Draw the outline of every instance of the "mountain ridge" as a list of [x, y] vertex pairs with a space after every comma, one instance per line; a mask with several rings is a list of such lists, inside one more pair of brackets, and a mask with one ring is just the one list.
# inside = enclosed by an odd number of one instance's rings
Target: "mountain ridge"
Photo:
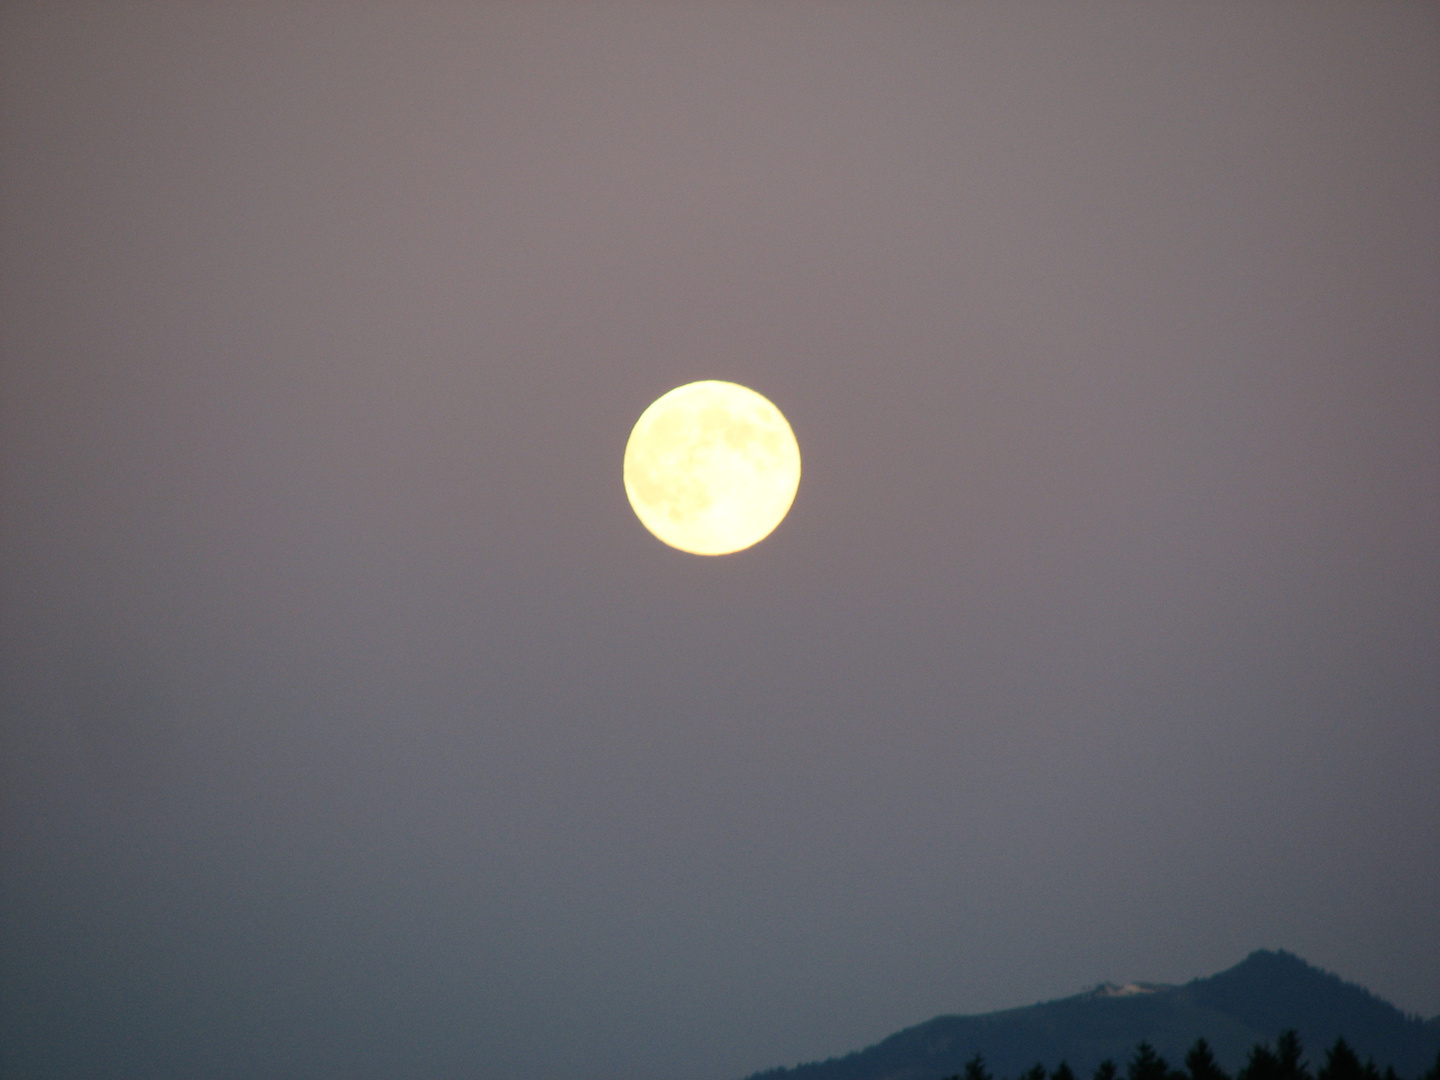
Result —
[[964, 1062], [981, 1053], [997, 1077], [1015, 1076], [1038, 1061], [1053, 1069], [1063, 1059], [1083, 1078], [1107, 1057], [1123, 1065], [1143, 1038], [1175, 1066], [1198, 1037], [1206, 1038], [1221, 1065], [1233, 1074], [1254, 1044], [1273, 1041], [1281, 1030], [1296, 1029], [1311, 1061], [1318, 1062], [1337, 1037], [1344, 1037], [1363, 1059], [1372, 1058], [1382, 1068], [1392, 1064], [1403, 1077], [1420, 1076], [1440, 1055], [1440, 1016], [1427, 1020], [1408, 1015], [1365, 988], [1320, 969], [1283, 950], [1256, 950], [1232, 968], [1178, 985], [1150, 983], [1098, 984], [1071, 996], [985, 1014], [938, 1016], [841, 1057], [755, 1073], [746, 1080], [934, 1080], [963, 1071]]

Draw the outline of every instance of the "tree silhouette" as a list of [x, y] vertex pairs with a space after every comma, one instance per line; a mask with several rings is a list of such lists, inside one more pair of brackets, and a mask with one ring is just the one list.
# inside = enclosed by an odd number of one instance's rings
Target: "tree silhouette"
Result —
[[1127, 1080], [1167, 1080], [1170, 1070], [1164, 1058], [1159, 1056], [1148, 1042], [1142, 1040], [1137, 1047], [1135, 1053], [1127, 1067]]
[[1357, 1055], [1343, 1038], [1338, 1038], [1335, 1043], [1326, 1053], [1325, 1061], [1318, 1072], [1316, 1080], [1365, 1080], [1365, 1071]]
[[1185, 1056], [1185, 1076], [1190, 1080], [1229, 1080], [1228, 1076], [1217, 1063], [1209, 1046], [1204, 1038], [1199, 1038]]
[[[1324, 1064], [1313, 1074], [1304, 1058], [1304, 1049], [1294, 1029], [1287, 1029], [1278, 1036], [1274, 1045], [1259, 1042], [1251, 1048], [1246, 1062], [1233, 1080], [1401, 1080], [1392, 1064], [1381, 1073], [1371, 1058], [1362, 1065], [1356, 1052], [1342, 1037], [1326, 1052]], [[1231, 1080], [1215, 1059], [1207, 1040], [1199, 1038], [1185, 1055], [1183, 1071], [1170, 1069], [1166, 1061], [1148, 1041], [1140, 1041], [1126, 1069], [1125, 1080]], [[1017, 1076], [1016, 1080], [1078, 1080], [1069, 1063], [1062, 1059], [1048, 1077], [1042, 1061]], [[955, 1074], [945, 1080], [995, 1080], [978, 1051], [965, 1065], [963, 1075]], [[1106, 1058], [1096, 1067], [1091, 1080], [1119, 1080], [1119, 1070], [1114, 1060]], [[1435, 1063], [1415, 1080], [1440, 1080], [1440, 1054]]]
[[1252, 1047], [1245, 1064], [1237, 1075], [1236, 1080], [1281, 1080], [1281, 1069], [1280, 1060], [1268, 1044], [1258, 1043]]
[[[1278, 1036], [1274, 1045], [1259, 1042], [1251, 1048], [1246, 1062], [1233, 1080], [1401, 1080], [1393, 1066], [1387, 1066], [1382, 1074], [1371, 1058], [1362, 1065], [1354, 1049], [1341, 1037], [1326, 1052], [1323, 1065], [1313, 1074], [1304, 1058], [1304, 1049], [1294, 1029], [1287, 1029]], [[1170, 1069], [1166, 1061], [1148, 1041], [1140, 1041], [1126, 1068], [1125, 1080], [1230, 1080], [1204, 1038], [1199, 1038], [1185, 1054], [1183, 1071]], [[1017, 1076], [1016, 1080], [1078, 1080], [1067, 1060], [1062, 1059], [1048, 1075], [1042, 1061]], [[963, 1074], [956, 1074], [944, 1080], [995, 1080], [978, 1051], [965, 1065]], [[1119, 1080], [1119, 1070], [1114, 1060], [1106, 1058], [1096, 1067], [1091, 1080]], [[1435, 1063], [1415, 1080], [1440, 1080], [1440, 1053]]]
[[1276, 1041], [1276, 1056], [1280, 1071], [1280, 1080], [1311, 1080], [1307, 1064], [1303, 1060], [1303, 1048], [1294, 1029], [1282, 1031]]
[[984, 1062], [983, 1056], [977, 1052], [974, 1057], [965, 1064], [963, 1080], [994, 1080]]

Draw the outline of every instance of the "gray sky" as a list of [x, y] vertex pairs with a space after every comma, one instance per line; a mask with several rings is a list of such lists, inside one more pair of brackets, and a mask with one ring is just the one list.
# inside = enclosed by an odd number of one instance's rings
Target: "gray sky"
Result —
[[[15, 2], [0, 13], [0, 611], [3, 1066], [7, 1076], [716, 1080], [851, 1049], [940, 1012], [978, 1012], [1068, 994], [1101, 979], [1179, 981], [1228, 967], [1256, 947], [1287, 948], [1425, 1016], [1440, 1013], [1440, 14], [1436, 4], [67, 4]], [[716, 560], [687, 556], [650, 538], [625, 503], [620, 460], [631, 424], [665, 390], [700, 377], [739, 381], [769, 396], [793, 423], [806, 470], [790, 517], [758, 547]]]

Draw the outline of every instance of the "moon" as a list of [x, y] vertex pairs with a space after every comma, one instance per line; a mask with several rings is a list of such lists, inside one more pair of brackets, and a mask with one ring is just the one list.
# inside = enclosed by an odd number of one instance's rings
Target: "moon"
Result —
[[744, 550], [768, 536], [787, 515], [799, 487], [800, 453], [793, 431], [780, 410], [761, 394], [735, 383], [707, 380], [680, 386], [657, 399], [641, 414], [630, 435], [624, 455], [624, 486], [632, 508], [643, 525], [662, 542], [688, 553], [711, 556]]

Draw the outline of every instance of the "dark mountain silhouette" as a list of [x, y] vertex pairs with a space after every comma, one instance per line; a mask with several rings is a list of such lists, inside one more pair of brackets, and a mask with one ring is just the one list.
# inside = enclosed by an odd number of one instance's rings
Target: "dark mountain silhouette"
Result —
[[1072, 997], [994, 1013], [972, 1016], [940, 1016], [844, 1057], [755, 1074], [750, 1080], [936, 1080], [965, 1072], [965, 1063], [979, 1053], [996, 1077], [1016, 1077], [1040, 1061], [1052, 1070], [1063, 1060], [1083, 1079], [1106, 1057], [1124, 1066], [1144, 1039], [1176, 1069], [1198, 1037], [1206, 1039], [1220, 1065], [1233, 1075], [1256, 1043], [1272, 1043], [1283, 1029], [1296, 1029], [1311, 1065], [1318, 1066], [1337, 1038], [1343, 1037], [1362, 1059], [1372, 1058], [1381, 1069], [1392, 1064], [1402, 1078], [1417, 1078], [1433, 1065], [1440, 1050], [1440, 1016], [1428, 1022], [1407, 1015], [1371, 993], [1286, 952], [1256, 951], [1232, 969], [1179, 986], [1148, 984], [1104, 985]]

